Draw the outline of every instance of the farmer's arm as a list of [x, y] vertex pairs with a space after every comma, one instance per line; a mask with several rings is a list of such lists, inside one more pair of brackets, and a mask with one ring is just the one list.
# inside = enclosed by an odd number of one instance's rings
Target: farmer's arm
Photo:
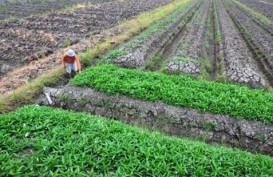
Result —
[[81, 65], [79, 60], [77, 56], [76, 55], [76, 60], [77, 66], [79, 71], [81, 71]]
[[65, 68], [65, 63], [66, 63], [65, 59], [65, 55], [62, 60], [63, 67]]

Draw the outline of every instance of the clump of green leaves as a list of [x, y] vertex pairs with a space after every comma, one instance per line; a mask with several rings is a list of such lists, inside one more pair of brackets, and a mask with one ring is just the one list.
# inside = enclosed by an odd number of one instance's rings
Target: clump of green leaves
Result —
[[218, 44], [220, 44], [221, 40], [222, 40], [221, 33], [219, 32], [216, 33], [215, 42]]
[[80, 53], [79, 56], [81, 63], [83, 66], [89, 66], [95, 63], [95, 52], [93, 50], [89, 49], [84, 53]]
[[201, 80], [196, 80], [192, 78], [184, 76], [164, 75], [166, 74], [155, 72], [146, 72], [138, 70], [123, 69], [113, 65], [100, 65], [86, 70], [76, 76], [71, 82], [74, 85], [82, 87], [91, 87], [104, 92], [112, 94], [119, 94], [128, 95], [133, 98], [137, 98], [152, 101], [162, 100], [164, 103], [168, 104], [194, 108], [204, 112], [209, 112], [217, 114], [231, 115], [236, 118], [242, 118], [250, 120], [256, 120], [268, 123], [273, 123], [273, 93], [260, 90], [251, 89], [247, 87]]
[[197, 62], [195, 61], [199, 58], [197, 57], [189, 56], [184, 53], [181, 53], [179, 54], [173, 58], [172, 59], [173, 62], [177, 64], [179, 64], [179, 62], [189, 63], [192, 62]]
[[128, 52], [127, 51], [119, 50], [112, 50], [108, 52], [107, 57], [109, 59], [115, 59], [115, 58], [123, 56], [127, 54]]
[[[251, 176], [273, 176], [273, 159], [269, 157], [261, 155], [255, 155], [245, 152], [217, 146], [210, 146], [204, 143], [185, 140], [173, 137], [168, 137], [156, 132], [151, 132], [139, 128], [135, 128], [113, 120], [107, 120], [97, 116], [92, 116], [85, 113], [79, 113], [46, 107], [34, 106], [27, 106], [17, 110], [16, 112], [0, 116], [0, 176], [206, 176]], [[209, 129], [214, 126], [208, 125]]]

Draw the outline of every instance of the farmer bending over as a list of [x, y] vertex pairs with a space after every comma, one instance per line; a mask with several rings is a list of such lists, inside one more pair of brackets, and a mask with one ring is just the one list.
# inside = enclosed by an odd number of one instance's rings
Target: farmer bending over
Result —
[[74, 76], [77, 72], [81, 71], [81, 66], [80, 62], [78, 58], [75, 54], [75, 52], [71, 49], [69, 49], [66, 53], [64, 57], [63, 58], [63, 65], [70, 78]]

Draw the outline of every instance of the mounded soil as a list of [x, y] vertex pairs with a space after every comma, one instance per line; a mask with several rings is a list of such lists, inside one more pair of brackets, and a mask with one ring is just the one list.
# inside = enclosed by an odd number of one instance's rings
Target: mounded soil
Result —
[[67, 85], [62, 88], [45, 88], [43, 93], [37, 101], [36, 103], [42, 105], [47, 105], [80, 111], [88, 112], [94, 114], [116, 119], [132, 124], [140, 125], [167, 133], [173, 135], [183, 137], [188, 137], [194, 139], [203, 140], [210, 143], [224, 145], [243, 149], [255, 153], [257, 152], [273, 156], [273, 125], [266, 125], [260, 122], [235, 119], [229, 116], [223, 115], [218, 115], [207, 113], [201, 113], [193, 109], [186, 108], [167, 105], [160, 102], [150, 102], [133, 99], [126, 96], [111, 96], [94, 90], [89, 88], [84, 88], [74, 87], [70, 85]]

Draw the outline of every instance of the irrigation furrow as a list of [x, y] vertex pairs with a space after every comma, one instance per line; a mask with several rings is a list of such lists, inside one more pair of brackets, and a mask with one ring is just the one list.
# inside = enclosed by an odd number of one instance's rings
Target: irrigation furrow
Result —
[[257, 64], [251, 52], [245, 44], [244, 39], [240, 36], [232, 19], [226, 10], [224, 6], [223, 1], [216, 1], [216, 7], [219, 17], [220, 21], [221, 37], [222, 35], [224, 65], [225, 69], [224, 70], [224, 74], [229, 81], [245, 84], [255, 87], [260, 86], [268, 86], [267, 80], [264, 79], [265, 76], [263, 76], [261, 70], [257, 68]]
[[210, 1], [205, 1], [202, 5], [199, 11], [195, 15], [190, 23], [188, 23], [184, 31], [185, 31], [180, 38], [177, 46], [172, 55], [169, 56], [168, 61], [166, 68], [167, 71], [176, 72], [188, 73], [197, 76], [202, 72], [206, 72], [203, 67], [204, 63], [204, 41], [206, 29], [206, 23], [208, 20], [210, 4]]
[[208, 58], [211, 64], [211, 67], [207, 68], [206, 69], [210, 75], [211, 80], [215, 80], [217, 76], [217, 66], [216, 53], [215, 36], [216, 38], [215, 31], [216, 31], [215, 26], [215, 19], [214, 10], [215, 12], [214, 2], [215, 1], [211, 0], [211, 5], [209, 11], [209, 18], [207, 24], [206, 37], [206, 41], [205, 46], [207, 58]]
[[269, 61], [271, 60], [267, 53], [263, 48], [256, 40], [252, 34], [247, 27], [243, 25], [242, 22], [229, 5], [225, 4], [225, 7], [228, 13], [233, 21], [235, 25], [238, 29], [239, 30], [241, 35], [244, 39], [249, 48], [257, 62], [258, 66], [267, 78], [271, 86], [273, 85], [273, 66], [271, 62]]

